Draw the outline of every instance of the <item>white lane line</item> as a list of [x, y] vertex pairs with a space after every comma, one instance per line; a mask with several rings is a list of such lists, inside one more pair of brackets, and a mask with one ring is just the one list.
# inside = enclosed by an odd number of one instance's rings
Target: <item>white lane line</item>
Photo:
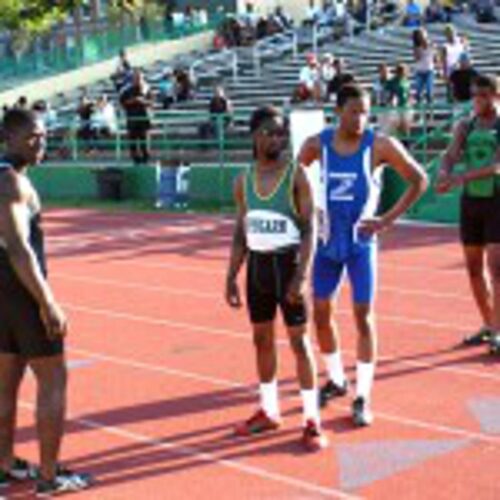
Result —
[[[139, 315], [136, 315], [121, 311], [115, 311], [107, 309], [99, 309], [73, 304], [65, 303], [64, 305], [68, 310], [111, 318], [171, 328], [176, 328], [189, 331], [207, 333], [213, 335], [222, 336], [249, 342], [251, 338], [250, 333], [241, 332], [220, 328], [216, 328], [183, 322], [173, 321], [165, 319]], [[431, 363], [427, 363], [423, 361], [409, 360], [400, 360], [395, 356], [389, 356], [379, 356], [379, 360], [389, 362], [421, 368], [439, 372], [451, 373], [457, 375], [474, 377], [496, 381], [500, 381], [500, 375], [468, 369], [445, 366], [436, 366]], [[284, 339], [278, 339], [277, 341], [280, 346], [288, 345], [288, 341]], [[339, 314], [344, 315], [352, 315], [351, 311], [338, 310]], [[399, 322], [408, 322], [407, 318], [393, 319]], [[354, 356], [354, 351], [345, 350], [344, 352]], [[455, 328], [463, 328], [463, 325]]]
[[[196, 447], [171, 443], [163, 439], [160, 439], [140, 433], [127, 430], [114, 426], [101, 423], [95, 420], [91, 419], [69, 416], [68, 419], [85, 427], [123, 438], [129, 441], [141, 443], [145, 444], [155, 449], [161, 449], [171, 451], [183, 456], [190, 457], [237, 471], [237, 472], [276, 482], [305, 491], [312, 493], [319, 494], [325, 497], [334, 498], [345, 500], [357, 500], [361, 498], [357, 496], [345, 493], [343, 491], [333, 488], [329, 488], [302, 480], [283, 474], [272, 472], [262, 468], [243, 463], [244, 462], [229, 459], [221, 458], [214, 453], [204, 451]], [[22, 402], [20, 406], [31, 411], [33, 408], [33, 403]]]
[[[201, 292], [191, 289], [175, 288], [162, 285], [147, 285], [143, 283], [102, 278], [98, 278], [58, 272], [52, 272], [50, 277], [70, 281], [74, 281], [99, 285], [112, 286], [120, 288], [142, 290], [152, 292], [162, 292], [166, 294], [184, 295], [207, 299], [221, 299], [222, 293], [206, 292]], [[434, 292], [422, 289], [407, 289], [398, 287], [386, 286], [379, 286], [379, 291], [395, 293], [399, 295], [420, 296], [428, 298], [447, 300], [450, 299], [471, 302], [471, 296], [464, 294]]]
[[[233, 380], [223, 379], [217, 379], [186, 370], [172, 370], [163, 366], [158, 366], [115, 356], [108, 355], [76, 347], [71, 347], [70, 350], [75, 353], [87, 356], [91, 356], [102, 361], [131, 368], [142, 370], [201, 381], [220, 386], [233, 388], [236, 387], [245, 389], [245, 385]], [[470, 431], [466, 429], [429, 422], [417, 419], [403, 417], [384, 412], [374, 411], [375, 415], [381, 419], [398, 423], [411, 427], [416, 427], [437, 432], [463, 437], [492, 444], [500, 445], [500, 436], [494, 436], [479, 432]], [[344, 411], [350, 412], [350, 406], [334, 403], [333, 406]], [[251, 393], [251, 388], [247, 390]]]

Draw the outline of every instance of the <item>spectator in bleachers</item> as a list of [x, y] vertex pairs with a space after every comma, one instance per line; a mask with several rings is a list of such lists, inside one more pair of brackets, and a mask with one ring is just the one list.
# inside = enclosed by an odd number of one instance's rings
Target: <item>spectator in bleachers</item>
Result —
[[334, 65], [334, 58], [332, 54], [327, 53], [322, 56], [321, 60], [320, 69], [321, 89], [321, 93], [325, 101], [329, 102], [331, 99], [330, 87], [336, 73]]
[[422, 22], [422, 11], [419, 5], [416, 0], [408, 0], [403, 21], [404, 26], [411, 27], [417, 27], [421, 26]]
[[299, 83], [294, 92], [292, 99], [293, 102], [302, 102], [312, 100], [319, 102], [321, 94], [320, 72], [318, 62], [315, 54], [309, 53], [306, 57], [306, 65], [301, 69], [299, 77]]
[[174, 78], [175, 82], [175, 97], [176, 101], [180, 102], [190, 100], [193, 96], [193, 84], [187, 71], [182, 68], [176, 68], [173, 73]]
[[321, 13], [321, 9], [315, 5], [315, 0], [309, 0], [309, 4], [306, 10], [304, 18], [304, 25], [311, 26], [317, 23], [319, 20]]
[[447, 78], [451, 75], [452, 71], [458, 66], [459, 60], [462, 53], [466, 52], [470, 49], [458, 35], [454, 27], [450, 25], [445, 27], [445, 41], [441, 50], [441, 56], [443, 67], [443, 75]]
[[129, 83], [133, 73], [132, 66], [130, 63], [125, 49], [121, 49], [119, 53], [119, 58], [117, 66], [115, 71], [112, 75], [111, 78], [115, 86], [115, 88], [118, 92], [125, 86]]
[[101, 140], [110, 140], [117, 132], [118, 128], [116, 112], [114, 105], [110, 102], [105, 94], [102, 94], [97, 100], [90, 120], [93, 138], [97, 141], [97, 145]]
[[392, 77], [390, 67], [385, 63], [383, 63], [378, 66], [378, 75], [373, 84], [372, 91], [372, 100], [375, 106], [381, 109], [377, 115], [377, 119], [380, 130], [385, 133], [391, 133], [391, 114], [388, 109], [388, 107], [391, 103], [391, 88], [390, 88]]
[[479, 23], [489, 23], [496, 22], [497, 18], [495, 14], [495, 0], [476, 0], [472, 3], [472, 7], [476, 15], [476, 21]]
[[32, 110], [34, 111], [44, 124], [45, 128], [49, 132], [54, 129], [57, 125], [58, 120], [57, 117], [57, 113], [52, 107], [48, 101], [44, 100], [39, 100], [34, 102], [32, 106]]
[[152, 126], [151, 119], [152, 97], [152, 93], [147, 83], [141, 70], [136, 69], [134, 72], [132, 83], [124, 89], [120, 96], [120, 101], [125, 111], [127, 119], [127, 125], [130, 153], [131, 157], [135, 164], [148, 163], [150, 156], [148, 142], [148, 133]]
[[432, 23], [436, 23], [449, 22], [449, 16], [440, 1], [441, 0], [431, 0], [425, 10], [425, 22], [428, 24]]
[[18, 100], [15, 104], [14, 107], [18, 109], [28, 109], [28, 101], [26, 96], [20, 96]]
[[411, 89], [411, 83], [409, 77], [409, 69], [407, 65], [401, 63], [396, 66], [394, 75], [388, 83], [389, 99], [391, 106], [396, 108], [390, 115], [390, 133], [398, 133], [404, 136], [410, 135], [411, 125], [413, 117], [410, 107]]
[[413, 31], [413, 50], [415, 63], [414, 64], [415, 89], [416, 95], [416, 102], [420, 104], [424, 91], [427, 103], [431, 104], [433, 99], [433, 95], [435, 71], [435, 67], [436, 49], [429, 39], [426, 29], [420, 28]]
[[172, 71], [168, 67], [164, 72], [158, 85], [158, 97], [160, 102], [163, 109], [168, 109], [172, 106], [175, 101], [175, 84]]
[[459, 66], [454, 70], [452, 72], [449, 78], [452, 100], [458, 103], [469, 102], [472, 98], [472, 88], [474, 81], [477, 77], [478, 73], [471, 64], [469, 53], [463, 52], [460, 57]]
[[78, 139], [82, 142], [82, 149], [89, 153], [92, 149], [92, 144], [94, 139], [91, 124], [91, 117], [94, 111], [95, 103], [84, 93], [80, 98], [79, 104], [77, 110], [77, 114], [79, 119], [78, 123], [77, 134]]
[[272, 22], [277, 26], [280, 31], [285, 31], [291, 29], [293, 26], [293, 20], [288, 16], [284, 13], [282, 6], [276, 6], [274, 13], [271, 17]]
[[334, 94], [335, 98], [343, 85], [355, 83], [355, 79], [354, 75], [346, 70], [346, 64], [343, 58], [337, 57], [334, 62], [335, 75], [330, 84], [328, 91], [330, 96]]
[[464, 42], [458, 35], [453, 26], [450, 25], [445, 27], [445, 42], [441, 49], [441, 58], [443, 70], [443, 75], [447, 85], [447, 92], [448, 100], [452, 101], [452, 94], [451, 92], [449, 78], [451, 74], [458, 66], [461, 55], [469, 50], [468, 46]]
[[230, 124], [232, 120], [233, 111], [233, 107], [232, 103], [226, 94], [224, 88], [220, 85], [216, 85], [214, 89], [213, 95], [210, 101], [209, 106], [210, 121], [206, 124], [202, 124], [200, 128], [200, 135], [203, 140], [217, 135], [220, 131], [219, 127], [222, 125], [225, 130]]

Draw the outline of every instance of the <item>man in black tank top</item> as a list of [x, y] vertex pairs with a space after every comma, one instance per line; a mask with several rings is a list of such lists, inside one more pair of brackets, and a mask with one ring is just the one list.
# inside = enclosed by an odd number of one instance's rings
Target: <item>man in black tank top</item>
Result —
[[60, 492], [81, 489], [89, 485], [88, 476], [61, 469], [58, 464], [59, 450], [63, 432], [66, 389], [66, 369], [63, 353], [63, 338], [67, 331], [66, 317], [54, 297], [46, 278], [46, 267], [38, 196], [26, 175], [27, 166], [39, 163], [43, 157], [45, 145], [45, 130], [35, 115], [30, 111], [15, 109], [5, 115], [3, 125], [6, 147], [6, 156], [0, 164], [0, 485], [6, 486], [11, 478], [28, 478], [31, 469], [26, 462], [14, 457], [13, 448], [17, 392], [26, 366], [30, 367], [35, 376], [38, 386], [36, 410], [41, 460], [35, 494], [46, 496]]
[[[464, 120], [457, 125], [453, 139], [443, 158], [436, 185], [437, 193], [444, 193], [455, 187], [463, 186], [460, 217], [460, 235], [472, 293], [484, 324], [480, 329], [463, 340], [463, 345], [472, 346], [489, 343], [492, 354], [500, 354], [500, 113], [496, 104], [498, 97], [498, 85], [494, 77], [482, 75], [475, 80], [472, 88], [474, 111], [473, 118]], [[466, 168], [464, 173], [453, 173], [453, 167], [463, 159]]]

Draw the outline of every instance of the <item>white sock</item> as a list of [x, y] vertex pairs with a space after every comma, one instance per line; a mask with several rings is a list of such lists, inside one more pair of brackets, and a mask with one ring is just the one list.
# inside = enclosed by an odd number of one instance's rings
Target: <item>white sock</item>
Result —
[[303, 405], [303, 412], [304, 424], [309, 420], [314, 421], [318, 426], [320, 423], [320, 414], [319, 409], [318, 390], [315, 388], [311, 389], [301, 389], [301, 394]]
[[362, 397], [367, 400], [369, 400], [373, 383], [375, 367], [375, 363], [371, 362], [364, 362], [358, 361], [356, 365], [356, 369], [357, 383], [356, 393], [357, 397]]
[[278, 398], [278, 390], [277, 381], [276, 379], [268, 383], [261, 383], [259, 387], [261, 404], [261, 407], [267, 415], [271, 418], [279, 418], [280, 414]]
[[323, 355], [324, 362], [326, 367], [329, 378], [333, 381], [336, 385], [341, 386], [345, 383], [346, 379], [341, 356], [340, 350], [336, 351], [336, 352]]

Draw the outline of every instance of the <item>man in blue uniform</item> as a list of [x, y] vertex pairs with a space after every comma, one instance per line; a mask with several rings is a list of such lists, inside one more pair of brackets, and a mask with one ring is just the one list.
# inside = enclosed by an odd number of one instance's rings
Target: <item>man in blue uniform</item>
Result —
[[[376, 289], [377, 234], [387, 228], [418, 199], [427, 187], [427, 179], [423, 170], [396, 139], [375, 133], [367, 127], [370, 105], [368, 94], [358, 85], [347, 85], [342, 87], [338, 95], [337, 110], [339, 121], [337, 128], [328, 128], [305, 142], [299, 154], [300, 163], [307, 166], [317, 160], [321, 162], [320, 224], [313, 272], [314, 316], [319, 344], [326, 364], [329, 380], [321, 390], [320, 401], [323, 407], [330, 398], [347, 394], [347, 383], [341, 358], [338, 332], [332, 317], [332, 298], [336, 297], [345, 269], [350, 278], [354, 307], [354, 313], [358, 334], [356, 371], [357, 375], [356, 397], [353, 403], [353, 417], [356, 425], [369, 425], [373, 419], [370, 407], [370, 397], [375, 368], [377, 341], [374, 319], [374, 301]], [[406, 191], [394, 206], [380, 217], [376, 217], [381, 186], [380, 175], [384, 164], [390, 164], [409, 185]]]

